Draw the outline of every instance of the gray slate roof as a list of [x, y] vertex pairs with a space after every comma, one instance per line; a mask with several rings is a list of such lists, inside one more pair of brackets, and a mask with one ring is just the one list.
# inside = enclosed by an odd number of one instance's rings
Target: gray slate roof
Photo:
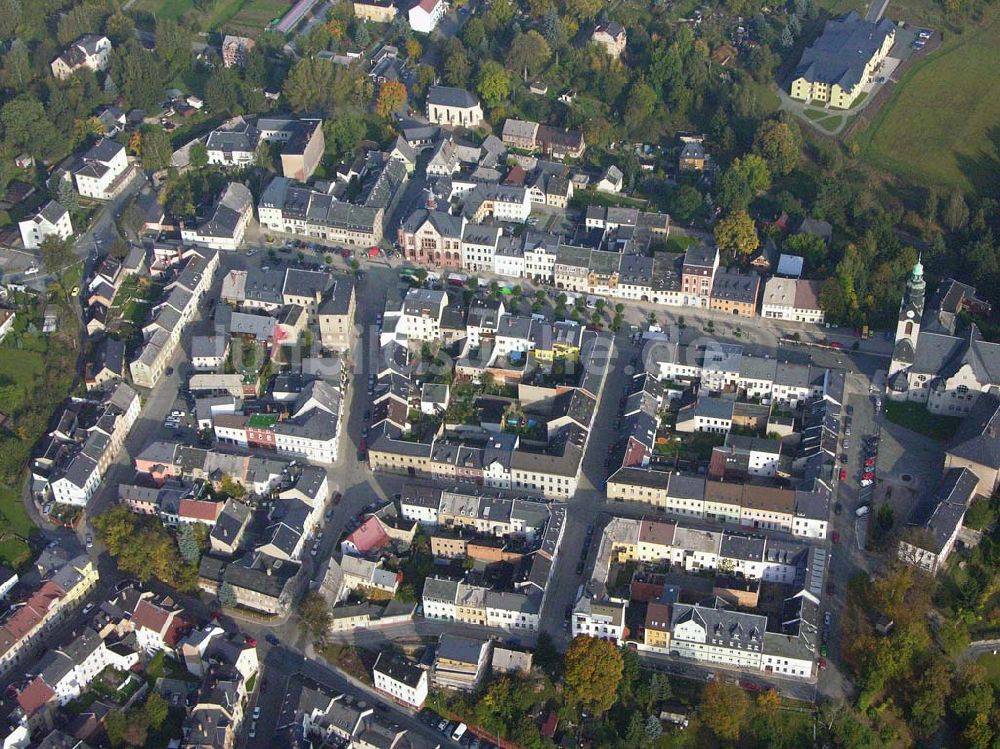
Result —
[[431, 86], [428, 92], [427, 99], [428, 104], [433, 104], [442, 106], [468, 108], [477, 106], [479, 102], [477, 98], [467, 90], [459, 88], [438, 86]]
[[818, 81], [832, 85], [838, 84], [848, 91], [861, 82], [865, 65], [881, 46], [888, 35], [895, 34], [895, 25], [887, 19], [872, 23], [864, 19], [856, 12], [852, 11], [844, 17], [827, 21], [822, 35], [804, 52], [793, 78], [804, 77], [811, 82]]

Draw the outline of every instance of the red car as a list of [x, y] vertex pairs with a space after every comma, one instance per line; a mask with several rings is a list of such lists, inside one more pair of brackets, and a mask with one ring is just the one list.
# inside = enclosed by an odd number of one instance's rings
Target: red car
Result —
[[822, 658], [818, 659], [818, 667], [821, 671], [826, 669], [828, 665], [826, 660], [825, 658]]
[[847, 473], [846, 469], [841, 468], [839, 475], [839, 480], [843, 482], [844, 481], [846, 481], [847, 477]]
[[342, 498], [342, 493], [340, 492], [336, 492], [333, 498], [332, 503], [334, 506], [338, 505]]
[[830, 342], [830, 348], [838, 350], [843, 349], [843, 344], [839, 342]]
[[257, 643], [256, 639], [248, 635], [245, 638], [245, 644], [250, 647], [256, 647]]
[[744, 689], [748, 691], [757, 692], [762, 691], [762, 686], [758, 683], [752, 681], [746, 680], [740, 680], [739, 685]]
[[864, 466], [867, 467], [874, 467], [876, 462], [874, 458], [869, 458], [864, 461]]
[[359, 449], [360, 451], [365, 452], [367, 449], [367, 440], [363, 438], [360, 440]]
[[874, 472], [869, 471], [862, 474], [862, 480], [872, 480], [876, 477], [875, 476]]
[[839, 532], [834, 531], [833, 533], [832, 531], [832, 542], [835, 544], [839, 543], [840, 539], [840, 535]]

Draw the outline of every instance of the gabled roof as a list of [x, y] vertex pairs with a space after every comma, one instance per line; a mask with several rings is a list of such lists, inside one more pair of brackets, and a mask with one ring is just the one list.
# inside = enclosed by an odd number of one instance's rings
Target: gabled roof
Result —
[[962, 422], [947, 450], [947, 454], [1000, 470], [1000, 398], [991, 393], [984, 393], [978, 397], [968, 415]]
[[[461, 88], [437, 86], [431, 86], [428, 92], [427, 99], [428, 104], [460, 108], [472, 108], [479, 105], [478, 99], [468, 91]], [[430, 7], [424, 8], [429, 13], [439, 0], [421, 0], [421, 8], [425, 2]]]

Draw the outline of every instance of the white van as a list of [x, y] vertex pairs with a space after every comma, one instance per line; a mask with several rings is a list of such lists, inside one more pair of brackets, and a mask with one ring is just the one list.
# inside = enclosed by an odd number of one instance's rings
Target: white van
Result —
[[456, 741], [460, 740], [465, 733], [467, 729], [467, 725], [463, 722], [458, 725], [454, 731], [451, 736], [452, 740]]
[[866, 505], [863, 505], [856, 510], [856, 517], [862, 517], [866, 515], [870, 512], [870, 506]]

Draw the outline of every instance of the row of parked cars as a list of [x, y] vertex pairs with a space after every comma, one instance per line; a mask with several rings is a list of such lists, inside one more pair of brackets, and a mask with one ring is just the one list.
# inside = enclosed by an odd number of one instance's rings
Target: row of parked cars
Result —
[[858, 518], [869, 514], [874, 490], [874, 483], [877, 458], [879, 449], [880, 437], [877, 433], [865, 437], [862, 444], [861, 490], [859, 497], [859, 505], [856, 511]]
[[425, 708], [418, 713], [421, 721], [446, 737], [469, 749], [497, 749], [496, 745], [477, 736], [470, 731], [464, 722], [449, 721], [432, 710]]

